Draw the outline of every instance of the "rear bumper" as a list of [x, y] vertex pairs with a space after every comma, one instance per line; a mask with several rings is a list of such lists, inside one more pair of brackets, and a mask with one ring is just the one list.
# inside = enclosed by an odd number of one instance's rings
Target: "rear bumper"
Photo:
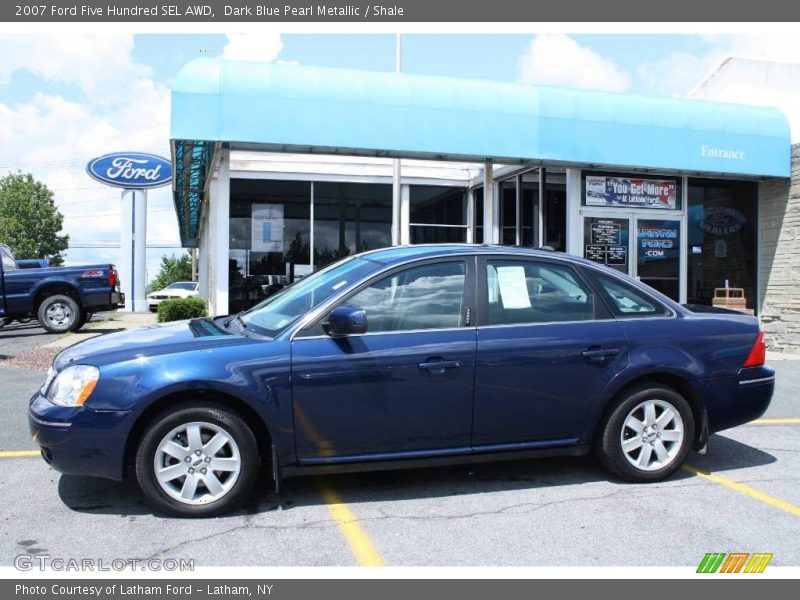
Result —
[[31, 434], [40, 447], [43, 459], [56, 470], [65, 474], [98, 477], [120, 480], [124, 477], [125, 463], [124, 459], [125, 443], [136, 415], [129, 411], [96, 411], [83, 407], [64, 407], [53, 405], [38, 392], [31, 400], [29, 411], [29, 423]]
[[105, 294], [100, 297], [88, 297], [84, 299], [84, 307], [87, 311], [94, 312], [99, 312], [124, 308], [125, 304], [125, 294], [116, 291], [109, 294]]
[[741, 369], [737, 376], [713, 378], [705, 381], [704, 397], [708, 418], [709, 431], [713, 433], [752, 421], [762, 416], [769, 406], [774, 392], [775, 380], [775, 370], [765, 366]]

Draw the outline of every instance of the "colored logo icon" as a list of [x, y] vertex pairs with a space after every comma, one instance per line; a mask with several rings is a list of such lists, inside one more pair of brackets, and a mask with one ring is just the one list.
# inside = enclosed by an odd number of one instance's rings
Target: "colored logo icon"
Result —
[[699, 573], [763, 573], [773, 557], [773, 553], [706, 553], [695, 572]]

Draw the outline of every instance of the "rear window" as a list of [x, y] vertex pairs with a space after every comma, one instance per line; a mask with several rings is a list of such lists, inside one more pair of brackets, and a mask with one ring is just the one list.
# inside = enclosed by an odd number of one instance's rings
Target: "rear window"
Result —
[[665, 306], [646, 294], [632, 286], [618, 279], [603, 275], [592, 271], [590, 275], [600, 292], [607, 302], [615, 316], [629, 318], [667, 315], [671, 313]]
[[13, 270], [18, 268], [13, 258], [9, 249], [4, 246], [0, 246], [0, 259], [2, 263], [4, 270]]

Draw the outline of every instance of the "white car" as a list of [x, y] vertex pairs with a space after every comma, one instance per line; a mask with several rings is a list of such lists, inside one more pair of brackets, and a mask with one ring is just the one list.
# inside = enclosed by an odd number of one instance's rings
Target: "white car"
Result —
[[197, 297], [199, 288], [198, 282], [184, 281], [180, 281], [170, 284], [165, 288], [148, 294], [147, 298], [149, 309], [154, 312], [157, 311], [158, 306], [163, 300], [175, 298]]

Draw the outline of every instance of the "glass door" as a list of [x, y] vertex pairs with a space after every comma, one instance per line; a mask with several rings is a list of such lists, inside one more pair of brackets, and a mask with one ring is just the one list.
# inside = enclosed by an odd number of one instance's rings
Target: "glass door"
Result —
[[635, 275], [644, 283], [652, 287], [676, 301], [680, 299], [680, 272], [681, 222], [677, 219], [656, 219], [636, 217], [636, 230], [637, 234], [636, 249], [636, 265]]
[[587, 259], [600, 263], [624, 273], [631, 274], [630, 245], [630, 235], [632, 218], [630, 214], [621, 214], [596, 213], [592, 212], [583, 216], [583, 232], [584, 236], [583, 255]]

